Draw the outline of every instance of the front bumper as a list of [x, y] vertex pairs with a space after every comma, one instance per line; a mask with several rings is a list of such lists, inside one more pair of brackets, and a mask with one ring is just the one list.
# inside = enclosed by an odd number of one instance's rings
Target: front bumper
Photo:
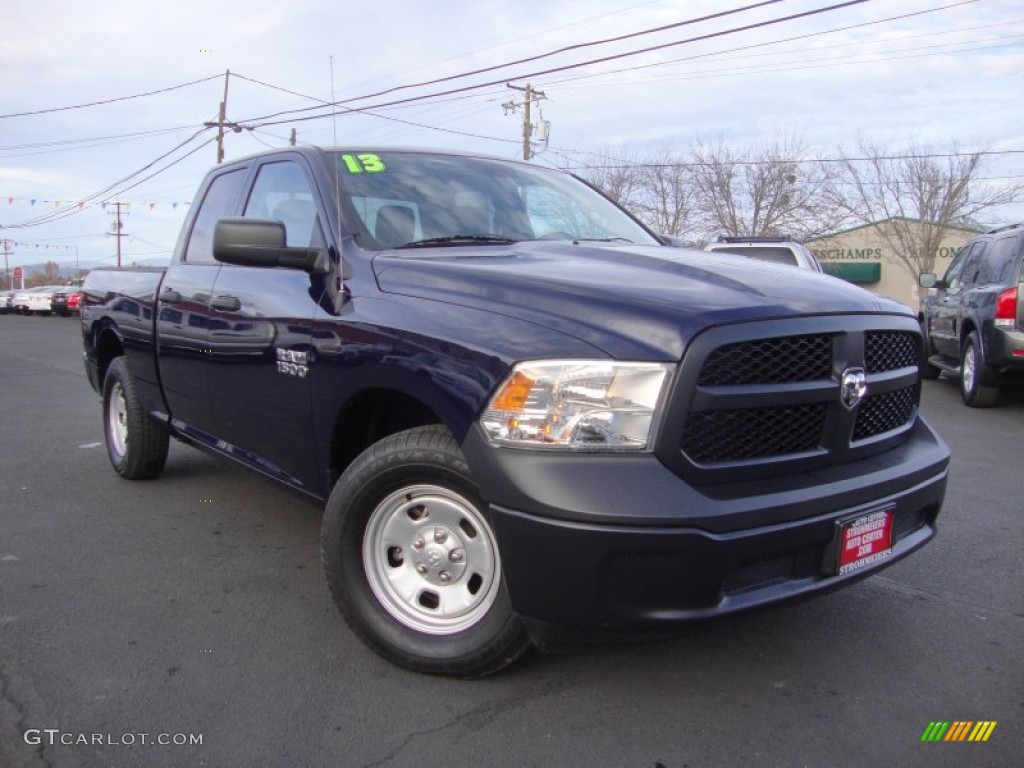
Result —
[[[658, 629], [834, 589], [889, 565], [930, 541], [945, 493], [949, 452], [942, 440], [919, 418], [909, 439], [901, 446], [865, 460], [793, 476], [702, 488], [690, 486], [652, 456], [567, 456], [493, 448], [471, 433], [464, 447], [483, 488], [489, 489], [490, 512], [500, 546], [503, 571], [513, 607], [529, 623], [577, 629]], [[894, 509], [892, 553], [880, 561], [844, 576], [834, 575], [832, 547], [838, 523], [884, 507]]]

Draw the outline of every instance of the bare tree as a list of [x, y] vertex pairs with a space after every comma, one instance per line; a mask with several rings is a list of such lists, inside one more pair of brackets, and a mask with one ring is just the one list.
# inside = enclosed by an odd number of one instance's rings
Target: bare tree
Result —
[[693, 187], [688, 163], [669, 148], [664, 147], [644, 156], [627, 148], [616, 150], [605, 148], [601, 150], [596, 161], [589, 163], [580, 174], [659, 234], [681, 236], [688, 232], [693, 218]]
[[935, 271], [935, 261], [947, 230], [953, 227], [976, 227], [976, 217], [996, 206], [1019, 201], [1024, 193], [1024, 186], [1018, 184], [996, 187], [983, 184], [978, 178], [983, 152], [963, 153], [954, 148], [946, 153], [938, 153], [912, 142], [907, 149], [894, 150], [862, 141], [859, 146], [861, 158], [842, 160], [846, 191], [840, 198], [851, 215], [864, 224], [875, 224], [900, 265], [911, 275]]
[[695, 189], [700, 226], [709, 236], [715, 233], [738, 236], [791, 235], [807, 237], [830, 231], [842, 224], [848, 215], [837, 203], [832, 188], [837, 174], [833, 166], [811, 156], [798, 139], [777, 137], [762, 149], [746, 150], [729, 149], [721, 141], [713, 145], [699, 140], [691, 149], [692, 179]]
[[613, 149], [606, 146], [594, 154], [596, 158], [585, 166], [580, 175], [620, 205], [638, 215], [637, 199], [642, 190], [642, 173], [639, 167], [640, 161], [635, 153], [627, 147]]
[[25, 279], [25, 288], [59, 284], [61, 280], [60, 275], [60, 269], [58, 263], [51, 261], [46, 261], [43, 266], [43, 271], [33, 270]]
[[665, 146], [648, 157], [640, 169], [641, 191], [636, 200], [637, 211], [640, 218], [658, 233], [676, 236], [684, 236], [690, 231], [694, 215], [694, 188], [691, 176], [691, 167]]

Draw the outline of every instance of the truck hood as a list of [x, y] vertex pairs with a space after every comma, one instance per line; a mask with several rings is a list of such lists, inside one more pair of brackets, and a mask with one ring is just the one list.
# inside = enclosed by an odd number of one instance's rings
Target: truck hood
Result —
[[912, 314], [905, 306], [874, 295], [838, 279], [793, 267], [775, 265], [729, 254], [650, 246], [604, 246], [536, 241], [505, 246], [452, 247], [378, 253], [372, 264], [382, 292], [450, 303], [527, 320], [580, 339], [618, 359], [679, 360], [688, 342], [699, 332], [717, 324], [819, 314], [866, 313]]

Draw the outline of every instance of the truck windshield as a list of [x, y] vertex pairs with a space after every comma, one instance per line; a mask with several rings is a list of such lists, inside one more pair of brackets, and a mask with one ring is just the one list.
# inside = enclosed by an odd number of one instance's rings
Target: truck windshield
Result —
[[497, 244], [528, 240], [558, 240], [655, 245], [659, 243], [640, 225], [605, 197], [567, 173], [499, 160], [466, 156], [383, 150], [378, 152], [333, 153], [337, 165], [342, 203], [358, 216], [362, 246], [374, 250], [430, 245]]

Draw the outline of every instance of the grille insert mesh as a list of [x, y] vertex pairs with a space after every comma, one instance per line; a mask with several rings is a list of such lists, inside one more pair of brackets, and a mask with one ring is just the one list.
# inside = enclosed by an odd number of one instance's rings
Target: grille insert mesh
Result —
[[915, 334], [898, 331], [871, 331], [865, 335], [865, 368], [870, 373], [884, 372], [917, 365], [920, 358], [920, 338]]
[[902, 427], [911, 419], [915, 403], [915, 387], [911, 386], [895, 391], [868, 396], [859, 406], [853, 438], [855, 440], [861, 440]]
[[823, 402], [774, 407], [694, 412], [688, 417], [682, 443], [683, 451], [696, 463], [710, 463], [756, 459], [810, 451], [818, 448], [826, 413], [826, 406]]
[[826, 334], [817, 334], [755, 340], [725, 345], [713, 351], [703, 365], [698, 383], [703, 386], [777, 383], [811, 381], [830, 377], [832, 361], [832, 337]]

